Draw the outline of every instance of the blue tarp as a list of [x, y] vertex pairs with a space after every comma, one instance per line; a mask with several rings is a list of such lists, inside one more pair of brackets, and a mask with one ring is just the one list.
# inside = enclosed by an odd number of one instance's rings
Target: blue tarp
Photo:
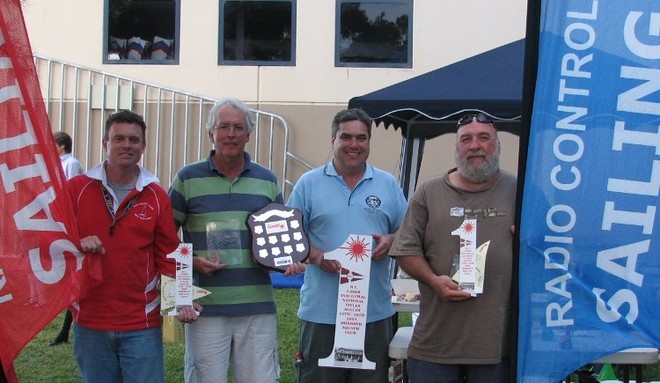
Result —
[[275, 288], [300, 288], [302, 285], [304, 277], [304, 274], [293, 276], [285, 276], [284, 274], [277, 272], [272, 272], [270, 273], [272, 284]]

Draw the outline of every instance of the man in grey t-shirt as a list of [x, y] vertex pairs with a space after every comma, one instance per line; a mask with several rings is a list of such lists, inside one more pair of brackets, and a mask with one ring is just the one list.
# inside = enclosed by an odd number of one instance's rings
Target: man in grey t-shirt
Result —
[[[457, 167], [442, 176], [429, 179], [418, 188], [410, 201], [406, 215], [390, 252], [397, 260], [404, 271], [420, 282], [420, 312], [408, 350], [408, 373], [411, 381], [417, 383], [444, 382], [509, 382], [509, 339], [513, 233], [516, 193], [516, 177], [499, 169], [500, 144], [493, 120], [483, 113], [464, 115], [458, 122], [455, 159]], [[472, 294], [456, 282], [452, 267], [461, 258], [462, 248], [469, 246], [478, 247], [489, 241], [483, 277], [483, 293]]]

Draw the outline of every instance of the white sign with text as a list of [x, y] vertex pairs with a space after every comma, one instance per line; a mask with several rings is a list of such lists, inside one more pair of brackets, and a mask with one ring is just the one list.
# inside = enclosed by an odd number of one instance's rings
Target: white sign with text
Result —
[[327, 357], [319, 360], [319, 366], [362, 369], [375, 369], [375, 363], [366, 359], [364, 347], [371, 261], [372, 237], [351, 234], [339, 248], [325, 254], [325, 259], [339, 261], [342, 265], [338, 281], [339, 285], [336, 322], [334, 345], [332, 353]]

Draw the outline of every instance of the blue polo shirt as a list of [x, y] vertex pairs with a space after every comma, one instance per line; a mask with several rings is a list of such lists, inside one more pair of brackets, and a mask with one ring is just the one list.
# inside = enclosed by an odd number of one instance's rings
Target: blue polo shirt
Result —
[[[366, 235], [395, 233], [398, 229], [406, 212], [407, 202], [397, 181], [391, 174], [367, 164], [363, 178], [352, 191], [336, 171], [332, 162], [303, 174], [295, 185], [288, 201], [288, 206], [297, 208], [302, 212], [304, 224], [310, 245], [330, 252], [343, 244], [350, 234]], [[322, 271], [318, 266], [310, 264], [306, 269], [304, 282], [301, 288], [300, 306], [298, 314], [301, 319], [317, 323], [335, 324], [338, 292], [338, 274], [333, 274]], [[391, 260], [387, 258], [379, 261], [372, 261], [370, 275], [370, 286], [367, 313], [367, 322], [377, 321], [392, 316], [394, 312], [391, 302], [391, 287], [389, 273]]]

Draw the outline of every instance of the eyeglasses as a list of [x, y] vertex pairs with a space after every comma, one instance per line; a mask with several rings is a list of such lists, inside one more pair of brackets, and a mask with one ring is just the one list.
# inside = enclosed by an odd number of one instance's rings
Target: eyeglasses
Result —
[[213, 129], [216, 129], [222, 132], [226, 133], [230, 131], [231, 130], [233, 130], [234, 134], [239, 135], [244, 133], [248, 131], [247, 130], [244, 126], [240, 125], [219, 124]]
[[471, 123], [475, 118], [477, 122], [490, 124], [495, 125], [493, 119], [487, 115], [483, 113], [480, 112], [475, 114], [474, 113], [468, 114], [465, 115], [458, 120], [457, 125], [458, 127]]

